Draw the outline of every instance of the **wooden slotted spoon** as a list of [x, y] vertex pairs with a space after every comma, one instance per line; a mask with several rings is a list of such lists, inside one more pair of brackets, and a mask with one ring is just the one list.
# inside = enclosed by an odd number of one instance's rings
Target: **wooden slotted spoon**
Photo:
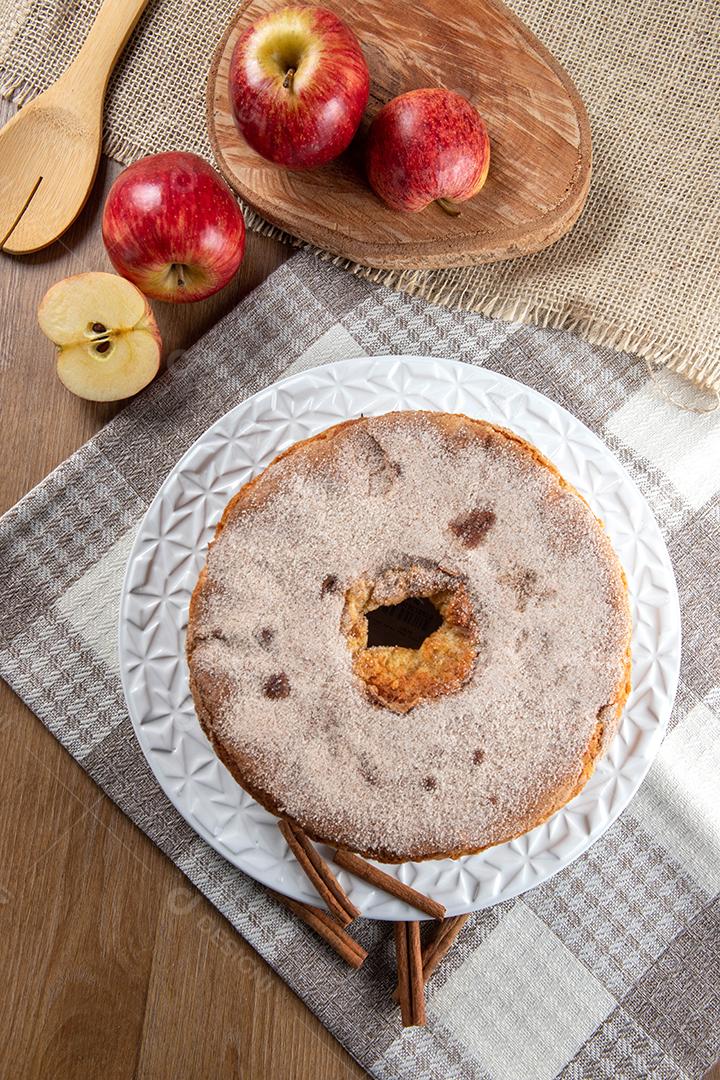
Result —
[[0, 250], [12, 253], [26, 253], [48, 246], [71, 225], [81, 210], [93, 185], [101, 152], [103, 107], [106, 88], [113, 67], [148, 0], [105, 0], [78, 55], [66, 72], [51, 88], [20, 110], [0, 132]]

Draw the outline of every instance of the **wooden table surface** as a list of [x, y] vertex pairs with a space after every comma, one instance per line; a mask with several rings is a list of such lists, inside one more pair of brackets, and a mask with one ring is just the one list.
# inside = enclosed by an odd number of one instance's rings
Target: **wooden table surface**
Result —
[[[0, 681], [0, 964], [3, 1006], [0, 1010], [0, 1075], [14, 1078], [187, 1080], [240, 1077], [255, 1080], [340, 1080], [366, 1075], [294, 995], [182, 874], [101, 792], [33, 714]], [[101, 427], [121, 407], [86, 403], [66, 392], [54, 373], [54, 349], [38, 329], [35, 309], [49, 286], [66, 275], [94, 269], [111, 269], [101, 241], [100, 220], [105, 195], [120, 166], [104, 160], [91, 200], [72, 229], [47, 251], [16, 259], [0, 254], [0, 513], [7, 509]], [[289, 248], [249, 233], [245, 261], [236, 279], [210, 301], [186, 305], [154, 304], [167, 352], [186, 348], [288, 257]], [[12, 114], [11, 107], [0, 101], [0, 124]]]

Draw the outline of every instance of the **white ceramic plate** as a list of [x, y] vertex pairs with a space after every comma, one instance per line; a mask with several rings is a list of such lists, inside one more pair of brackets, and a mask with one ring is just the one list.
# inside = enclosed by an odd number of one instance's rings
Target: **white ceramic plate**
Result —
[[[200, 437], [166, 478], [142, 523], [128, 563], [121, 604], [119, 651], [124, 692], [139, 742], [163, 790], [191, 826], [231, 863], [276, 890], [304, 901], [319, 902], [268, 813], [240, 788], [214, 754], [197, 721], [188, 687], [184, 642], [189, 599], [217, 521], [230, 496], [288, 446], [349, 417], [401, 409], [427, 409], [464, 413], [506, 426], [538, 446], [601, 516], [628, 577], [634, 621], [632, 691], [618, 735], [582, 793], [545, 823], [520, 838], [468, 858], [387, 866], [385, 870], [443, 903], [451, 915], [477, 909], [508, 899], [542, 882], [577, 858], [604, 832], [634, 796], [659, 748], [675, 696], [680, 656], [680, 614], [674, 575], [659, 528], [639, 490], [603, 443], [569, 413], [536, 391], [491, 371], [444, 359], [388, 356], [343, 361], [301, 373], [268, 387], [234, 408]], [[340, 879], [365, 916], [380, 919], [415, 918], [416, 911], [342, 872]]]

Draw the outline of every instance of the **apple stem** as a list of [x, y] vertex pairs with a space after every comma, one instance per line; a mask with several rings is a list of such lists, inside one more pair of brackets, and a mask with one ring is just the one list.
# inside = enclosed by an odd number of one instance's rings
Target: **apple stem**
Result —
[[456, 204], [449, 200], [444, 198], [438, 198], [436, 201], [439, 206], [449, 215], [455, 217], [460, 215], [461, 209]]
[[293, 82], [296, 68], [290, 67], [287, 71], [284, 78], [283, 83], [283, 87], [288, 90], [293, 91]]
[[175, 273], [177, 288], [182, 289], [186, 288], [186, 283], [184, 275], [184, 269], [183, 264], [173, 263], [171, 269]]

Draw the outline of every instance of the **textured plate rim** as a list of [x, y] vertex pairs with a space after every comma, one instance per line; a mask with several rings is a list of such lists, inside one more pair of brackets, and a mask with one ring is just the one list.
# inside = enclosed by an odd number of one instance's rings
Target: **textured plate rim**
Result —
[[[288, 375], [255, 392], [216, 419], [188, 448], [165, 477], [138, 525], [123, 579], [118, 624], [118, 650], [122, 689], [136, 738], [146, 760], [163, 792], [188, 825], [228, 862], [261, 883], [297, 899], [319, 903], [308, 885], [298, 888], [276, 873], [263, 873], [243, 865], [223, 850], [212, 834], [180, 806], [167, 780], [160, 770], [156, 754], [147, 749], [141, 721], [135, 709], [130, 690], [126, 645], [127, 610], [130, 602], [130, 580], [144, 540], [145, 528], [168, 487], [196, 452], [218, 427], [281, 389], [299, 392], [314, 379], [336, 375], [338, 390], [344, 387], [343, 375], [358, 379], [358, 367], [373, 367], [379, 364], [395, 365], [395, 374], [406, 368], [411, 378], [416, 378], [424, 366], [456, 372], [459, 388], [462, 379], [491, 380], [501, 386], [505, 394], [522, 392], [582, 430], [587, 440], [607, 459], [611, 460], [623, 483], [653, 525], [653, 551], [664, 568], [669, 595], [665, 606], [670, 610], [669, 646], [665, 650], [666, 699], [658, 714], [651, 745], [639, 758], [642, 762], [625, 796], [618, 799], [604, 820], [573, 846], [570, 855], [553, 856], [554, 862], [529, 881], [523, 872], [516, 874], [510, 884], [491, 895], [455, 906], [443, 895], [449, 915], [477, 911], [515, 897], [547, 881], [586, 852], [602, 836], [635, 797], [661, 745], [672, 710], [679, 678], [681, 643], [680, 605], [673, 569], [662, 533], [650, 506], [620, 461], [596, 434], [568, 410], [534, 388], [486, 367], [448, 358], [400, 354], [379, 354], [336, 361]], [[377, 864], [400, 880], [412, 884], [418, 867], [436, 866], [439, 877], [443, 867], [453, 868], [480, 860], [490, 866], [492, 857], [508, 849], [530, 860], [533, 838], [585, 797], [592, 784], [592, 779], [580, 794], [547, 821], [514, 840], [457, 860], [431, 860], [419, 863]], [[395, 899], [380, 902], [381, 913], [364, 913], [364, 917], [387, 920], [419, 918], [416, 910]], [[363, 910], [363, 901], [377, 892], [347, 874], [338, 874], [354, 900]], [[482, 413], [465, 407], [454, 410], [483, 419]], [[424, 408], [448, 411], [430, 401]], [[395, 394], [408, 393], [406, 388], [392, 386]], [[314, 429], [320, 431], [331, 424], [320, 424]], [[332, 419], [332, 424], [341, 422], [343, 415]], [[184, 649], [180, 662], [185, 666]], [[242, 797], [249, 798], [238, 785]], [[290, 857], [287, 851], [281, 865]]]

